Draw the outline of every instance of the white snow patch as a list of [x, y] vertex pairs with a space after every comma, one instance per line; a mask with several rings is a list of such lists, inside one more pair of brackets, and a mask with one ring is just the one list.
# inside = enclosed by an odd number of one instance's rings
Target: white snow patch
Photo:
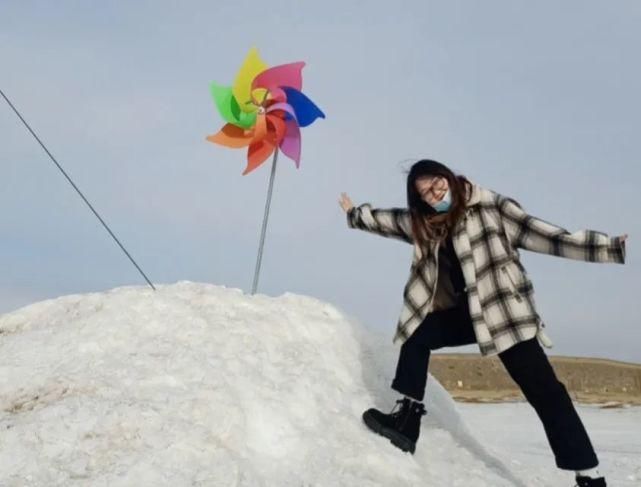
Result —
[[[454, 403], [438, 382], [429, 379], [427, 413], [415, 456], [399, 451], [387, 440], [368, 431], [360, 416], [370, 406], [389, 411], [398, 395], [389, 388], [398, 352], [388, 336], [376, 336], [332, 305], [310, 297], [286, 293], [278, 297], [244, 294], [241, 290], [214, 285], [182, 282], [158, 287], [157, 293], [142, 287], [122, 287], [103, 293], [68, 296], [31, 305], [0, 317], [0, 485], [5, 486], [317, 486], [414, 486], [418, 485], [498, 487], [527, 484], [512, 477], [499, 450], [493, 457], [463, 423]], [[527, 480], [527, 466], [518, 474]]]

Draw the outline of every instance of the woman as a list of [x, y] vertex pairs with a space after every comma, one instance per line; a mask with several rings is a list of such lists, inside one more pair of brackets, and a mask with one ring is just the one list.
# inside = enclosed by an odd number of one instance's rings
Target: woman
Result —
[[411, 167], [407, 180], [407, 208], [374, 209], [367, 203], [355, 207], [344, 192], [339, 202], [347, 214], [348, 226], [414, 244], [414, 251], [410, 274], [404, 290], [404, 301], [393, 342], [402, 344], [392, 388], [404, 396], [396, 402], [400, 409], [386, 414], [372, 408], [364, 412], [363, 419], [370, 429], [390, 439], [393, 444], [405, 451], [414, 452], [420, 429], [421, 417], [426, 414], [423, 402], [430, 351], [444, 347], [477, 343], [483, 355], [498, 355], [510, 375], [539, 415], [559, 468], [575, 471], [578, 486], [605, 486], [605, 479], [598, 474], [598, 461], [586, 431], [563, 384], [559, 382], [540, 344], [552, 346], [543, 330], [545, 326], [536, 310], [532, 283], [519, 258], [519, 248], [583, 261], [625, 263], [625, 235], [615, 238], [594, 230], [584, 230], [574, 233], [527, 214], [515, 200], [475, 184], [437, 161], [421, 159]]

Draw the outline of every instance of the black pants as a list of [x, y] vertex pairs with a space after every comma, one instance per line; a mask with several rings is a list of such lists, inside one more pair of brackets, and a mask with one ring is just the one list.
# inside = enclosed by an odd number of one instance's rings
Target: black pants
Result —
[[[582, 470], [592, 468], [599, 464], [590, 440], [565, 387], [557, 378], [554, 371], [538, 341], [534, 338], [520, 343], [499, 354], [500, 359], [513, 380], [518, 384], [527, 400], [534, 408], [543, 424], [550, 446], [555, 456], [556, 464], [559, 468], [567, 470]], [[476, 339], [473, 329], [466, 298], [464, 298], [459, 306], [445, 310], [435, 311], [427, 315], [422, 323], [402, 346], [397, 366], [396, 374], [391, 387], [400, 393], [418, 400], [423, 400], [425, 389], [430, 351], [449, 346], [457, 346], [476, 343]]]

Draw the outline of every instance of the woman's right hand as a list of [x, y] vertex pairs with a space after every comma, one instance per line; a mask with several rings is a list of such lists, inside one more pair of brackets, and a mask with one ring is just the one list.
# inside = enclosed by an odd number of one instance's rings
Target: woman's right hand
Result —
[[354, 206], [353, 203], [347, 194], [343, 192], [342, 194], [341, 192], [341, 199], [339, 200], [339, 204], [346, 213], [348, 211]]

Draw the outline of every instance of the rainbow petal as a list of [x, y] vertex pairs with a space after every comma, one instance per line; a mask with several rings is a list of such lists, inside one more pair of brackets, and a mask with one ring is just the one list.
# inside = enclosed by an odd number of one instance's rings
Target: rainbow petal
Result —
[[292, 119], [285, 120], [285, 123], [287, 128], [285, 136], [280, 144], [280, 148], [284, 154], [295, 162], [297, 168], [299, 168], [301, 151], [301, 142], [300, 129], [296, 121]]
[[211, 83], [210, 88], [211, 94], [222, 118], [227, 122], [243, 128], [250, 128], [255, 124], [256, 118], [256, 113], [247, 113], [240, 110], [239, 106], [232, 93], [232, 88], [219, 85], [215, 83]]
[[257, 107], [261, 105], [265, 107], [277, 102], [286, 102], [286, 94], [281, 88], [275, 87], [268, 91], [262, 88], [257, 89], [253, 90], [251, 94], [253, 102]]
[[250, 113], [255, 112], [257, 108], [252, 101], [252, 82], [259, 74], [267, 69], [268, 65], [262, 61], [256, 48], [251, 48], [234, 82], [232, 89], [233, 95], [238, 103], [241, 111]]
[[268, 114], [266, 118], [267, 118], [267, 124], [269, 133], [273, 135], [276, 144], [280, 144], [286, 135], [287, 129], [286, 121], [276, 115], [272, 115]]
[[325, 118], [324, 113], [305, 95], [301, 92], [293, 88], [283, 87], [284, 90], [287, 96], [287, 102], [294, 109], [298, 123], [300, 127], [305, 127], [311, 124], [318, 118]]
[[269, 94], [269, 99], [274, 102], [286, 102], [286, 96], [285, 91], [278, 87], [275, 87], [270, 89]]
[[253, 141], [256, 142], [262, 140], [267, 136], [268, 132], [266, 116], [263, 112], [262, 114], [258, 114], [256, 121], [256, 124], [254, 128], [254, 136]]
[[296, 113], [291, 105], [287, 103], [274, 103], [267, 108], [267, 113], [272, 113], [276, 111], [282, 111], [286, 113], [291, 116], [294, 120], [297, 120]]
[[242, 175], [245, 175], [257, 168], [274, 152], [276, 146], [267, 138], [256, 142], [254, 142], [249, 146], [247, 156], [248, 163]]
[[260, 88], [264, 88], [270, 91], [278, 87], [290, 87], [300, 91], [302, 90], [302, 76], [301, 72], [306, 63], [303, 62], [297, 62], [275, 66], [264, 71], [256, 76], [252, 83], [252, 89]]
[[252, 132], [249, 132], [233, 124], [226, 124], [219, 132], [206, 138], [208, 141], [232, 148], [240, 148], [245, 147], [251, 144], [254, 136]]

